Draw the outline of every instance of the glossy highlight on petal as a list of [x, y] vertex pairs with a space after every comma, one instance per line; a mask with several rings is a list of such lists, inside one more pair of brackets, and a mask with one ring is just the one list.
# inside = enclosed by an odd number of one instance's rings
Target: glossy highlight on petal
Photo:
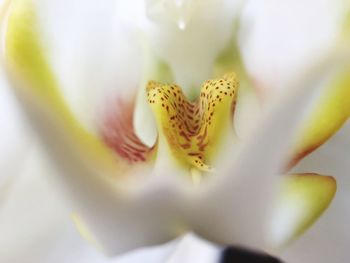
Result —
[[324, 176], [316, 174], [294, 174], [286, 177], [282, 187], [281, 196], [279, 197], [271, 218], [269, 229], [269, 236], [270, 244], [274, 247], [280, 247], [285, 245], [304, 232], [317, 220], [330, 204], [336, 192], [336, 182], [334, 178], [330, 176]]
[[210, 164], [225, 139], [229, 136], [233, 136], [232, 119], [232, 115], [236, 100], [236, 93], [238, 86], [238, 81], [235, 74], [231, 73], [220, 78], [206, 81], [203, 85], [199, 97], [194, 103], [187, 100], [179, 86], [164, 84], [152, 81], [148, 82], [147, 91], [148, 101], [154, 113], [157, 123], [159, 135], [159, 143], [167, 144], [171, 153], [179, 164], [190, 169], [194, 167], [202, 171], [211, 171]]

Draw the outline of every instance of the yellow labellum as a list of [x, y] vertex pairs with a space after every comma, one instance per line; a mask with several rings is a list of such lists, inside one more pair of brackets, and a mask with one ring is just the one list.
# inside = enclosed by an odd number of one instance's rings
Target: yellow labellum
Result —
[[203, 85], [198, 99], [193, 102], [188, 101], [179, 86], [164, 84], [152, 81], [148, 83], [147, 90], [148, 101], [154, 113], [158, 127], [159, 137], [159, 143], [166, 143], [172, 155], [179, 164], [190, 169], [194, 167], [202, 171], [211, 171], [209, 164], [217, 153], [222, 143], [227, 137], [233, 135], [232, 120], [232, 114], [236, 100], [236, 96], [238, 85], [238, 81], [235, 74], [232, 73], [216, 79], [206, 81]]

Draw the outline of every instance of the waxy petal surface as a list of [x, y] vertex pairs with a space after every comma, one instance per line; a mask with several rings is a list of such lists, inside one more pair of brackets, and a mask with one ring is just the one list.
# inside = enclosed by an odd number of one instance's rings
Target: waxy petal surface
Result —
[[294, 156], [289, 166], [291, 166], [316, 149], [330, 138], [333, 134], [337, 132], [348, 119], [350, 115], [350, 66], [341, 69], [329, 79], [328, 87], [317, 101], [313, 111], [306, 121], [300, 133], [295, 150]]
[[8, 20], [8, 28], [6, 39], [5, 55], [7, 69], [16, 88], [17, 94], [22, 102], [28, 107], [33, 119], [37, 122], [55, 144], [56, 148], [67, 147], [69, 153], [85, 162], [93, 160], [96, 165], [100, 164], [102, 168], [113, 169], [115, 162], [112, 152], [106, 147], [102, 143], [97, 136], [86, 130], [76, 118], [68, 107], [58, 87], [59, 85], [45, 56], [45, 51], [40, 43], [40, 31], [33, 3], [29, 0], [23, 1], [14, 1], [11, 7], [11, 13]]
[[[108, 254], [115, 254], [124, 252], [147, 245], [153, 245], [163, 243], [175, 237], [177, 233], [172, 228], [177, 228], [178, 200], [179, 195], [171, 189], [167, 191], [160, 183], [145, 186], [141, 190], [139, 184], [133, 185], [132, 190], [125, 180], [110, 180], [114, 177], [124, 175], [129, 172], [129, 164], [103, 143], [101, 139], [84, 128], [67, 105], [59, 89], [59, 85], [47, 60], [45, 51], [41, 45], [40, 30], [36, 14], [36, 1], [26, 0], [17, 0], [12, 3], [8, 24], [5, 52], [7, 70], [10, 76], [17, 95], [40, 137], [44, 141], [46, 149], [60, 173], [57, 178], [64, 192], [63, 196], [71, 197], [73, 203], [71, 208], [88, 227], [96, 240]], [[144, 169], [134, 176], [140, 178], [148, 178], [149, 170]], [[160, 199], [159, 194], [168, 197]]]
[[286, 245], [287, 243], [303, 233], [308, 227], [314, 223], [330, 204], [335, 194], [337, 188], [335, 178], [328, 176], [323, 176], [316, 174], [295, 174], [285, 177], [281, 190], [281, 196], [277, 199], [275, 208], [270, 221], [270, 225], [269, 229], [271, 245], [276, 248]]
[[214, 1], [210, 0], [172, 1], [174, 0], [166, 1], [152, 0], [147, 2], [147, 13], [152, 23], [147, 28], [147, 34], [154, 50], [162, 59], [170, 65], [173, 72], [175, 82], [183, 87], [186, 96], [193, 96], [196, 92], [196, 88], [206, 79], [212, 76], [214, 63], [217, 57], [230, 40], [233, 33], [233, 27], [234, 21], [241, 6], [244, 1], [230, 1], [224, 0]]
[[[276, 98], [276, 102], [259, 122], [253, 131], [242, 144], [238, 145], [239, 149], [232, 149], [225, 157], [225, 161], [217, 172], [217, 176], [214, 176], [203, 182], [201, 189], [203, 195], [192, 208], [197, 207], [190, 214], [193, 227], [196, 233], [214, 242], [232, 245], [236, 244], [263, 249], [268, 247], [265, 230], [272, 201], [276, 196], [282, 178], [277, 175], [288, 157], [288, 150], [296, 135], [298, 129], [305, 117], [305, 110], [309, 107], [314, 95], [319, 89], [320, 76], [331, 70], [332, 58], [321, 63], [302, 79], [293, 84], [294, 88], [290, 88], [288, 93], [281, 94], [279, 98]], [[300, 106], [295, 108], [296, 103]]]

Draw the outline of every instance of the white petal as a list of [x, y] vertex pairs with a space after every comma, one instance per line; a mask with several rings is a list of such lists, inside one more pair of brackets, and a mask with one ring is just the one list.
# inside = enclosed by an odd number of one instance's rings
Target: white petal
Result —
[[238, 88], [238, 95], [237, 102], [234, 115], [234, 127], [238, 137], [240, 140], [245, 138], [245, 136], [249, 135], [249, 131], [253, 128], [255, 123], [261, 118], [262, 109], [260, 101], [259, 101], [257, 92], [251, 87]]
[[24, 258], [29, 262], [41, 262], [48, 252], [60, 234], [63, 220], [68, 218], [64, 216], [64, 207], [61, 199], [51, 186], [48, 178], [49, 170], [37, 157], [35, 153], [31, 155], [26, 155], [17, 166], [21, 166], [21, 173], [3, 200], [0, 209], [0, 232], [2, 233], [0, 237], [0, 258], [2, 262], [22, 262]]
[[306, 174], [294, 174], [286, 176], [283, 176], [284, 185], [282, 184], [280, 194], [275, 202], [275, 206], [270, 219], [267, 232], [268, 236], [268, 240], [271, 247], [281, 250], [301, 235], [318, 219], [331, 203], [336, 192], [337, 186], [335, 179], [330, 176], [324, 176], [317, 174], [308, 173]]
[[[83, 239], [73, 227], [70, 215], [71, 211], [81, 211], [81, 202], [73, 210], [66, 207], [64, 203], [66, 196], [57, 190], [53, 174], [58, 173], [46, 162], [44, 153], [39, 148], [32, 150], [31, 155], [23, 160], [21, 174], [19, 178], [4, 197], [0, 207], [0, 230], [2, 234], [0, 238], [0, 260], [6, 262], [23, 262], [23, 257], [28, 262], [120, 262], [139, 262], [140, 258], [148, 258], [153, 262], [163, 262], [169, 255], [175, 243], [170, 243], [165, 246], [139, 250], [116, 259], [108, 259], [103, 253]], [[164, 231], [169, 232], [167, 226], [172, 224], [176, 232], [176, 221], [170, 223], [162, 217], [161, 211], [152, 211], [152, 206], [158, 207], [160, 201], [156, 192], [147, 199], [139, 197], [143, 200], [125, 200], [125, 196], [121, 202], [114, 202], [114, 197], [110, 199], [110, 203], [99, 203], [95, 200], [82, 201], [88, 213], [81, 213], [87, 221], [96, 220], [92, 226], [99, 229], [95, 233], [99, 234], [103, 231], [105, 240], [109, 238], [110, 242], [118, 248], [128, 246], [129, 248], [142, 247], [143, 242], [151, 237], [157, 237], [164, 236]], [[92, 199], [96, 198], [92, 190], [88, 194]], [[175, 218], [175, 213], [166, 218]], [[142, 202], [149, 202], [152, 204], [142, 204]], [[157, 242], [151, 240], [148, 244]], [[148, 200], [153, 197], [156, 200]], [[79, 192], [78, 188], [74, 189]]]
[[195, 0], [191, 1], [180, 1], [170, 0], [163, 1], [153, 0], [148, 2], [147, 8], [149, 16], [153, 23], [147, 27], [147, 31], [148, 37], [158, 55], [166, 61], [171, 67], [174, 73], [175, 81], [185, 89], [186, 95], [193, 96], [191, 89], [198, 87], [207, 79], [212, 76], [212, 67], [214, 61], [233, 35], [233, 21], [239, 9], [241, 1], [227, 1], [223, 0], [217, 1], [208, 0], [202, 1]]
[[[70, 112], [66, 112], [61, 100], [50, 97], [50, 102], [60, 104], [56, 109], [46, 100], [45, 110], [41, 109], [39, 104], [31, 100], [29, 94], [22, 94], [19, 90], [20, 99], [32, 102], [25, 105], [30, 116], [45, 143], [48, 156], [53, 158], [55, 167], [60, 173], [56, 177], [63, 187], [64, 197], [71, 197], [75, 204], [69, 208], [80, 218], [82, 224], [87, 225], [92, 237], [110, 254], [121, 253], [147, 245], [154, 245], [166, 242], [179, 235], [180, 221], [177, 216], [181, 202], [179, 193], [170, 182], [157, 181], [141, 189], [133, 182], [131, 187], [126, 180], [121, 180], [124, 171], [114, 156], [100, 148], [100, 141], [95, 138], [91, 139], [87, 133], [74, 123], [75, 119], [71, 117]], [[40, 52], [35, 34], [27, 27], [35, 25], [35, 20], [32, 16], [31, 9], [31, 1], [21, 3], [11, 17], [9, 39], [8, 46], [10, 61], [14, 62], [12, 70], [16, 68], [23, 72], [32, 72], [33, 66], [32, 62], [38, 62], [39, 66], [45, 68], [45, 63], [40, 55], [36, 53], [32, 56], [23, 56], [18, 54], [26, 54], [27, 40]], [[40, 81], [50, 76], [43, 75], [41, 71], [35, 71], [34, 75], [40, 80], [32, 91], [39, 93], [44, 89], [48, 94], [51, 90], [55, 94], [55, 84], [51, 85]], [[150, 171], [143, 167], [138, 174], [128, 177], [131, 181], [136, 177], [137, 181], [149, 179]], [[99, 162], [89, 157], [94, 156], [99, 160], [104, 153], [108, 154], [107, 165], [102, 160], [103, 165], [99, 166]], [[50, 112], [55, 110], [60, 117], [56, 119], [48, 116], [46, 111]], [[89, 151], [84, 147], [99, 145]], [[25, 64], [16, 59], [24, 57]], [[105, 174], [109, 172], [114, 176], [107, 178]], [[22, 18], [27, 18], [25, 25]], [[33, 86], [25, 86], [24, 90]], [[62, 115], [67, 114], [66, 119]], [[36, 89], [38, 86], [43, 89]], [[77, 145], [79, 141], [83, 142]], [[71, 130], [72, 134], [68, 134]]]
[[324, 76], [332, 66], [331, 61], [326, 61], [299, 82], [292, 84], [294, 88], [282, 94], [275, 104], [260, 122], [253, 132], [241, 146], [238, 150], [229, 152], [224, 161], [223, 169], [218, 169], [218, 176], [207, 180], [211, 183], [205, 197], [198, 202], [197, 209], [192, 210], [195, 232], [210, 240], [224, 244], [238, 244], [260, 248], [264, 248], [265, 240], [265, 224], [272, 199], [276, 193], [276, 188], [279, 181], [276, 175], [283, 166], [288, 154], [288, 149], [293, 140], [297, 127], [303, 119], [305, 112], [310, 104], [321, 81], [320, 76]]
[[0, 127], [1, 125], [0, 134], [0, 191], [4, 191], [4, 187], [7, 187], [18, 173], [21, 167], [16, 163], [20, 160], [22, 160], [29, 150], [30, 141], [33, 136], [30, 129], [27, 126], [21, 113], [17, 102], [9, 88], [1, 73], [0, 74]]
[[54, 263], [52, 262], [67, 263], [73, 262], [96, 263], [106, 263], [110, 262], [127, 263], [140, 262], [140, 260], [148, 260], [153, 263], [163, 263], [165, 259], [169, 256], [176, 243], [170, 243], [160, 247], [142, 249], [118, 258], [108, 258], [85, 240], [81, 237], [72, 222], [67, 209], [62, 201], [62, 196], [57, 192], [57, 188], [52, 185], [51, 171], [43, 159], [41, 153], [34, 149], [31, 155], [23, 161], [22, 168], [22, 173], [16, 182], [0, 207], [0, 229], [1, 233], [0, 240], [0, 258], [2, 262], [8, 262], [19, 263], [24, 261], [30, 263], [43, 262]]
[[111, 256], [118, 255], [146, 246], [150, 246], [162, 244], [171, 240], [182, 234], [186, 227], [185, 223], [181, 214], [185, 203], [183, 195], [172, 178], [177, 178], [171, 171], [166, 174], [150, 175], [148, 171], [141, 171], [136, 176], [136, 181], [131, 178], [131, 183], [125, 180], [116, 184], [111, 181], [100, 178], [83, 167], [68, 167], [68, 173], [63, 170], [63, 174], [58, 179], [62, 184], [63, 196], [70, 197], [74, 204], [69, 207], [79, 218], [82, 224], [85, 225], [85, 231], [94, 242], [101, 248], [103, 252]]
[[249, 1], [243, 13], [242, 28], [242, 34], [244, 46], [242, 46], [244, 59], [250, 72], [259, 83], [259, 87], [267, 91], [270, 89], [284, 89], [286, 86], [280, 85], [280, 81], [284, 82], [293, 79], [296, 75], [300, 74], [316, 59], [333, 47], [334, 43], [337, 39], [344, 12], [343, 1], [325, 0], [310, 0], [301, 2], [290, 0], [285, 1], [271, 0], [266, 1]]
[[179, 263], [177, 262], [186, 263], [198, 262], [205, 263], [215, 263], [219, 261], [221, 251], [220, 247], [219, 247], [199, 238], [193, 234], [189, 233], [182, 238], [176, 248], [172, 253], [166, 263]]
[[39, 24], [42, 30], [42, 42], [48, 54], [50, 61], [61, 84], [62, 91], [73, 111], [86, 126], [93, 130], [99, 108], [105, 104], [111, 96], [115, 97], [124, 93], [131, 95], [132, 91], [136, 92], [140, 79], [142, 60], [142, 56], [135, 29], [130, 25], [125, 24], [122, 18], [126, 13], [132, 16], [132, 9], [125, 7], [118, 1], [102, 3], [94, 0], [72, 2], [68, 0], [59, 1], [41, 0], [36, 2], [36, 9], [40, 19]]
[[138, 263], [142, 261], [144, 262], [157, 263], [162, 263], [166, 262], [166, 260], [172, 253], [176, 248], [178, 244], [178, 241], [176, 240], [160, 246], [153, 247], [140, 249], [133, 252], [129, 253], [124, 256], [120, 257], [116, 260], [116, 263]]
[[320, 173], [326, 173], [334, 175], [338, 182], [337, 193], [335, 198], [326, 214], [324, 214], [316, 224], [296, 242], [282, 254], [283, 258], [288, 262], [318, 262], [322, 263], [331, 262], [346, 262], [348, 259], [348, 245], [350, 242], [350, 233], [348, 223], [350, 220], [350, 209], [349, 205], [350, 181], [349, 172], [350, 168], [349, 159], [350, 145], [349, 141], [350, 123], [348, 123], [334, 136], [318, 150], [304, 159], [294, 170], [297, 171], [314, 171]]
[[76, 230], [71, 222], [67, 222], [66, 226], [62, 231], [61, 235], [56, 241], [48, 256], [45, 258], [45, 262], [50, 263], [68, 263], [73, 262], [96, 263], [137, 263], [141, 262], [160, 263], [164, 263], [176, 246], [176, 242], [172, 242], [161, 246], [143, 248], [126, 254], [122, 256], [113, 258], [107, 257], [90, 244], [83, 240]]

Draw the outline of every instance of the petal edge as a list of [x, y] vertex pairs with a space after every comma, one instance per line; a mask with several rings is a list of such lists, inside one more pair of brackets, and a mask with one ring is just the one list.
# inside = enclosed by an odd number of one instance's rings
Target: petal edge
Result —
[[274, 208], [269, 227], [269, 242], [272, 247], [283, 247], [297, 237], [304, 233], [322, 214], [329, 206], [335, 195], [337, 187], [335, 178], [328, 176], [324, 176], [316, 174], [307, 173], [303, 174], [297, 174], [289, 175], [282, 184], [281, 194]]

